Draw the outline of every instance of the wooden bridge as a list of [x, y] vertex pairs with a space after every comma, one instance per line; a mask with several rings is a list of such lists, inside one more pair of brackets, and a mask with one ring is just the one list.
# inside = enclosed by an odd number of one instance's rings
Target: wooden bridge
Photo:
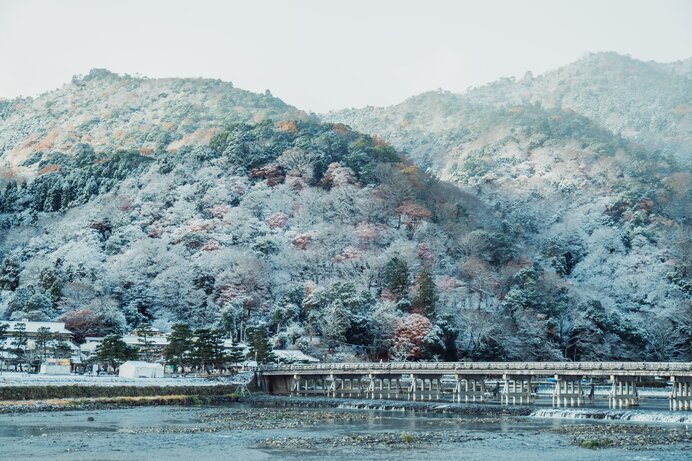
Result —
[[257, 370], [258, 385], [269, 393], [289, 395], [315, 395], [349, 398], [427, 400], [461, 402], [480, 402], [498, 400], [503, 404], [530, 404], [535, 401], [538, 382], [554, 382], [552, 396], [553, 406], [581, 406], [586, 402], [583, 380], [594, 378], [610, 381], [609, 406], [613, 408], [638, 406], [639, 401], [637, 383], [665, 378], [673, 383], [669, 398], [671, 410], [692, 410], [692, 362], [676, 363], [666, 362], [475, 362], [389, 362], [385, 363], [330, 363], [306, 365], [264, 365]]

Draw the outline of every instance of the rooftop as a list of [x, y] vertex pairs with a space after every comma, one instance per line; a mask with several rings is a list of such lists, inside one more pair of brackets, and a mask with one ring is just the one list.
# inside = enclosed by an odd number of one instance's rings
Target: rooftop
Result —
[[26, 333], [37, 333], [40, 328], [48, 328], [53, 333], [68, 335], [72, 335], [72, 332], [66, 329], [64, 322], [46, 322], [24, 321], [0, 321], [0, 325], [4, 324], [8, 324], [8, 332], [16, 332], [16, 326], [19, 324], [24, 324]]

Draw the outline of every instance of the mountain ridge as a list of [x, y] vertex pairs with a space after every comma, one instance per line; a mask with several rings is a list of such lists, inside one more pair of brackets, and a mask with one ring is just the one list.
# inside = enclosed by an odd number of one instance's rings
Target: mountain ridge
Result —
[[[499, 81], [467, 96], [427, 92], [397, 106], [323, 115], [323, 122], [271, 96], [247, 92], [215, 80], [143, 79], [97, 70], [22, 106], [0, 106], [0, 160], [6, 164], [0, 183], [0, 314], [7, 318], [89, 318], [90, 334], [123, 331], [149, 319], [165, 330], [176, 321], [218, 328], [239, 341], [248, 326], [263, 329], [278, 347], [300, 348], [326, 358], [328, 349], [315, 346], [308, 339], [320, 334], [342, 359], [369, 349], [371, 358], [549, 360], [618, 358], [656, 360], [689, 358], [691, 340], [690, 182], [685, 113], [669, 114], [686, 82], [674, 74], [657, 104], [640, 104], [631, 89], [612, 74], [605, 79], [621, 92], [597, 89], [598, 106], [589, 113], [525, 98], [526, 88], [537, 88], [536, 99], [553, 97], [542, 89], [557, 76], [536, 82]], [[569, 96], [586, 106], [600, 79], [599, 57], [592, 59]], [[640, 124], [647, 113], [658, 114], [670, 124]], [[637, 102], [632, 113], [623, 113], [620, 100]], [[638, 127], [637, 133], [613, 131], [613, 126]], [[641, 100], [655, 100], [656, 85]], [[621, 113], [614, 126], [605, 122]]]

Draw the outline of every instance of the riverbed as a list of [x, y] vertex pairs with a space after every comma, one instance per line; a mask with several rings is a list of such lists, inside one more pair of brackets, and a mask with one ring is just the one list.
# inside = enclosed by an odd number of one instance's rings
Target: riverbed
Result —
[[[593, 460], [688, 461], [692, 452], [692, 424], [619, 421], [596, 419], [570, 418], [570, 413], [546, 414], [541, 417], [516, 411], [509, 413], [495, 407], [477, 407], [478, 411], [463, 413], [446, 412], [438, 406], [436, 411], [428, 411], [423, 407], [413, 409], [400, 405], [373, 408], [366, 403], [350, 402], [341, 408], [268, 406], [267, 401], [219, 406], [193, 407], [159, 406], [115, 409], [73, 410], [28, 413], [20, 412], [0, 415], [0, 460], [186, 460], [218, 460], [311, 459], [323, 461], [340, 459], [375, 460], [389, 459], [426, 461], [440, 459], [534, 461], [538, 459], [565, 460]], [[584, 441], [592, 448], [583, 448]]]

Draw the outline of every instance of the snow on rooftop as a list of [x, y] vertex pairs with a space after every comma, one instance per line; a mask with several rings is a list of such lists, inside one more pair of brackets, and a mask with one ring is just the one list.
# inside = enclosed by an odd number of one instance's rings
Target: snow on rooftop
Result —
[[131, 366], [139, 368], [157, 368], [162, 366], [161, 364], [142, 361], [127, 361], [120, 366], [120, 368], [124, 367]]
[[53, 333], [57, 333], [69, 335], [72, 335], [72, 332], [66, 329], [64, 322], [47, 322], [25, 321], [10, 321], [6, 322], [0, 321], [0, 324], [8, 324], [8, 332], [16, 332], [16, 324], [24, 324], [26, 333], [37, 333], [40, 328], [48, 328]]
[[[167, 337], [163, 336], [148, 336], [146, 340], [149, 344], [153, 345], [164, 346], [168, 345], [168, 341]], [[133, 335], [127, 335], [122, 338], [125, 343], [129, 345], [141, 345], [144, 343], [144, 339], [142, 337]]]

